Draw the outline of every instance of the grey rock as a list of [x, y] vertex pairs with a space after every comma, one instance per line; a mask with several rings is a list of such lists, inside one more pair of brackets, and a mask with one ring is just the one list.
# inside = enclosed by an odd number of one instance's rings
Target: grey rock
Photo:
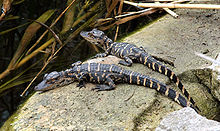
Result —
[[[207, 66], [203, 68], [205, 69], [199, 70], [197, 71], [201, 73], [198, 73], [198, 74], [202, 74], [205, 72], [206, 74], [210, 74], [208, 75], [197, 75], [199, 79], [200, 77], [201, 82], [202, 82], [210, 88], [211, 92], [215, 98], [219, 100], [220, 102], [220, 52], [217, 56], [216, 59], [214, 59], [203, 54], [197, 53], [197, 55], [213, 63], [212, 64], [211, 66]], [[204, 72], [202, 73], [200, 72]]]
[[220, 123], [216, 121], [212, 120], [208, 120], [208, 119], [198, 114], [192, 109], [188, 107], [187, 107], [177, 111], [173, 112], [167, 116], [161, 121], [159, 126], [156, 129], [156, 131], [220, 131]]
[[[87, 84], [85, 88], [80, 89], [76, 87], [76, 83], [43, 93], [35, 93], [7, 121], [0, 130], [99, 130], [155, 130], [164, 116], [168, 115], [169, 113], [182, 108], [182, 107], [165, 96], [158, 93], [154, 90], [140, 86], [124, 84], [118, 84], [115, 90], [103, 92], [98, 92], [90, 91], [94, 84]], [[196, 75], [191, 71], [206, 63], [206, 61], [194, 55], [194, 51], [201, 52], [208, 50], [207, 55], [213, 58], [220, 52], [219, 44], [219, 38], [220, 30], [216, 27], [219, 27], [220, 14], [220, 10], [192, 10], [182, 9], [174, 11], [181, 17], [178, 19], [173, 19], [169, 14], [126, 38], [123, 41], [135, 44], [144, 47], [146, 51], [153, 55], [173, 62], [175, 67], [165, 64], [170, 68], [180, 77], [184, 86], [196, 102], [199, 107], [202, 111], [202, 114], [209, 118], [219, 117], [218, 115], [220, 110], [216, 101], [208, 91], [206, 86], [198, 80]], [[124, 67], [150, 76], [166, 84], [177, 91], [176, 85], [171, 85], [167, 77], [151, 70], [140, 64], [135, 64], [131, 67]], [[102, 63], [117, 64], [116, 58], [111, 56], [105, 59], [98, 59]], [[211, 17], [205, 17], [211, 14]]]

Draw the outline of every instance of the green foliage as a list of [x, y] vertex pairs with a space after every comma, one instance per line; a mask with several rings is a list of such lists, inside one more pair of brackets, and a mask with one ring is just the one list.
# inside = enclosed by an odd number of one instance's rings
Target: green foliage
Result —
[[[11, 88], [29, 81], [33, 79], [36, 74], [41, 70], [39, 67], [36, 71], [36, 67], [40, 65], [35, 63], [42, 62], [42, 57], [44, 62], [50, 63], [54, 58], [49, 59], [49, 55], [55, 57], [54, 53], [58, 53], [64, 46], [76, 38], [79, 37], [79, 33], [86, 28], [87, 28], [96, 20], [98, 16], [102, 16], [103, 11], [98, 10], [105, 10], [105, 8], [100, 8], [102, 5], [102, 1], [98, 1], [96, 2], [88, 0], [83, 1], [73, 0], [67, 0], [66, 5], [57, 3], [56, 9], [49, 9], [55, 5], [51, 5], [48, 10], [47, 5], [38, 12], [34, 11], [35, 7], [29, 12], [37, 14], [30, 14], [33, 16], [38, 14], [38, 18], [35, 18], [36, 21], [42, 23], [49, 25], [46, 30], [41, 24], [35, 22], [31, 22], [27, 19], [33, 19], [32, 18], [20, 16], [15, 16], [22, 14], [26, 16], [30, 16], [25, 10], [20, 9], [25, 12], [19, 12], [13, 16], [13, 14], [8, 15], [4, 16], [4, 19], [0, 20], [1, 25], [0, 26], [0, 36], [6, 36], [0, 38], [0, 42], [1, 41], [9, 40], [11, 36], [19, 41], [15, 47], [17, 47], [12, 59], [2, 73], [0, 73], [0, 79], [2, 82], [0, 88], [0, 94], [7, 89]], [[21, 7], [29, 8], [34, 6], [25, 1], [16, 1], [6, 5], [13, 9], [13, 4], [19, 5]], [[16, 37], [16, 31], [20, 31], [24, 32], [21, 38]], [[56, 32], [55, 36], [50, 34], [47, 29], [54, 30], [55, 28]], [[61, 45], [55, 40], [61, 40], [60, 37], [65, 45]], [[10, 23], [17, 23], [12, 25], [6, 25], [7, 20]], [[34, 70], [34, 72], [28, 75], [29, 70]], [[62, 12], [58, 12], [59, 8], [63, 8]], [[41, 4], [48, 3], [46, 2], [42, 2]], [[27, 23], [30, 25], [26, 27]], [[24, 68], [30, 65], [31, 64], [28, 68]], [[24, 77], [25, 75], [30, 77]], [[41, 14], [38, 13], [41, 12]]]

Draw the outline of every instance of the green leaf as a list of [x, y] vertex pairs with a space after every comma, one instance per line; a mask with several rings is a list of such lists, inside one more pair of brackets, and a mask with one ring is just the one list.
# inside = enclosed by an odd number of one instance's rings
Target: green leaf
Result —
[[0, 32], [0, 35], [2, 35], [17, 29], [22, 27], [28, 24], [29, 24], [29, 22], [24, 24], [23, 24], [10, 29]]
[[[34, 78], [32, 78], [21, 79], [22, 75], [26, 72], [31, 69], [35, 66], [44, 59], [42, 58], [36, 62], [23, 71], [21, 72], [17, 75], [0, 86], [0, 94], [7, 89], [11, 88], [12, 87], [17, 85], [22, 84], [31, 80], [32, 79]], [[33, 77], [34, 77], [35, 73], [32, 73]], [[21, 78], [20, 79], [20, 80], [17, 79]]]

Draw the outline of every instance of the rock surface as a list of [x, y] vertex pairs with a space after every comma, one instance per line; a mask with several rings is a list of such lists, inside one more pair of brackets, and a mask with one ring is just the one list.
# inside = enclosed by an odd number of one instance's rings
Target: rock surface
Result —
[[208, 120], [207, 118], [203, 117], [195, 112], [194, 110], [188, 107], [182, 109], [181, 110], [170, 113], [169, 115], [164, 118], [163, 119], [160, 123], [160, 124], [156, 129], [156, 131], [220, 131], [220, 123], [212, 120]]
[[[98, 92], [90, 91], [94, 84], [87, 84], [85, 88], [80, 89], [76, 87], [76, 82], [70, 85], [43, 93], [34, 93], [24, 104], [3, 126], [2, 130], [76, 130], [154, 130], [159, 124], [163, 117], [171, 112], [183, 108], [168, 98], [158, 93], [154, 90], [135, 85], [119, 84], [114, 91]], [[183, 9], [174, 11], [181, 16], [179, 19], [175, 19], [168, 15], [164, 17], [124, 39], [124, 41], [144, 47], [147, 52], [156, 56], [173, 62], [175, 67], [165, 64], [170, 68], [179, 76], [186, 88], [197, 103], [202, 112], [200, 113], [209, 118], [220, 119], [220, 115], [219, 103], [211, 94], [208, 87], [202, 83], [194, 71], [205, 64], [211, 64], [195, 55], [193, 51], [204, 53], [213, 58], [220, 52], [220, 29], [220, 10], [189, 10]], [[147, 68], [140, 64], [133, 64], [133, 67], [124, 67], [130, 70], [141, 72], [155, 78], [160, 81], [169, 84], [168, 78]], [[118, 59], [114, 57], [107, 57], [109, 58], [99, 59], [100, 62], [117, 63]], [[170, 87], [179, 91], [173, 83]]]
[[204, 67], [203, 69], [197, 70], [197, 75], [199, 79], [200, 79], [203, 84], [210, 88], [211, 92], [214, 97], [220, 101], [220, 52], [216, 57], [216, 59], [214, 59], [205, 55], [201, 54], [197, 54], [201, 57], [212, 62], [212, 65]]

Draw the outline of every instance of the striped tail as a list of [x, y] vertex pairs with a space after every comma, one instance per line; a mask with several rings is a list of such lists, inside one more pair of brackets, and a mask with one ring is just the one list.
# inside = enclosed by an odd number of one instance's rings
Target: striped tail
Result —
[[197, 108], [199, 112], [200, 111], [198, 107], [196, 105], [195, 101], [191, 98], [188, 92], [184, 87], [180, 80], [179, 79], [175, 74], [175, 73], [163, 65], [158, 62], [153, 58], [150, 56], [146, 54], [142, 54], [141, 57], [140, 63], [141, 62], [145, 65], [151, 69], [167, 76], [174, 82], [184, 95], [187, 97], [188, 101], [190, 101], [195, 107], [196, 108]]
[[127, 79], [127, 82], [131, 84], [141, 85], [146, 87], [150, 87], [150, 88], [154, 89], [170, 98], [174, 101], [176, 102], [183, 107], [187, 107], [188, 106], [192, 108], [197, 112], [198, 112], [197, 108], [196, 108], [189, 102], [180, 94], [174, 90], [170, 88], [169, 88], [164, 84], [160, 82], [145, 75], [139, 74], [141, 73], [134, 72], [130, 72], [130, 74]]

